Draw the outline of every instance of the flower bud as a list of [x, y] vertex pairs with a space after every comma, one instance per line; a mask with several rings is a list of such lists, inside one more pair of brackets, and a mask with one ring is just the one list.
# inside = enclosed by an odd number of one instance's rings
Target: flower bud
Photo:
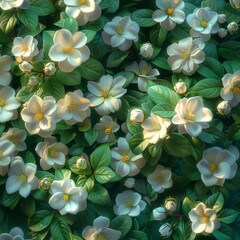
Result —
[[135, 180], [136, 181], [134, 178], [127, 178], [124, 182], [124, 186], [126, 186], [128, 188], [133, 188], [135, 184]]
[[240, 0], [231, 0], [229, 1], [232, 7], [240, 10]]
[[56, 68], [54, 63], [52, 62], [50, 62], [46, 64], [44, 68], [44, 72], [45, 74], [50, 76], [54, 74], [56, 72]]
[[65, 2], [64, 4], [64, 0], [59, 0], [58, 4], [60, 8], [61, 7], [66, 7]]
[[76, 167], [81, 170], [85, 170], [87, 167], [87, 160], [83, 157], [85, 156], [81, 156], [77, 159], [76, 163]]
[[222, 23], [226, 22], [226, 15], [224, 14], [219, 14], [218, 17], [218, 21], [217, 19], [218, 23], [222, 24]]
[[22, 72], [27, 73], [32, 72], [30, 71], [34, 68], [33, 67], [29, 62], [25, 61], [23, 61], [23, 62], [19, 64], [19, 67]]
[[144, 114], [142, 110], [138, 109], [133, 109], [130, 113], [130, 121], [134, 122], [135, 123], [142, 123], [144, 119]]
[[223, 28], [220, 28], [218, 32], [219, 37], [222, 38], [226, 37], [227, 35], [227, 30]]
[[176, 211], [177, 207], [177, 203], [175, 199], [171, 198], [170, 198], [166, 200], [165, 203], [165, 207], [168, 212], [172, 213]]
[[28, 81], [28, 84], [31, 85], [35, 85], [39, 82], [38, 81], [36, 76], [31, 76]]
[[227, 27], [228, 31], [231, 33], [236, 33], [238, 30], [238, 24], [236, 22], [232, 22], [228, 24]]
[[172, 234], [173, 230], [171, 224], [167, 223], [163, 224], [160, 228], [159, 231], [162, 237], [168, 237]]
[[140, 51], [140, 56], [141, 54], [144, 58], [148, 58], [152, 56], [154, 51], [154, 49], [152, 45], [153, 44], [147, 43], [145, 43], [141, 46]]
[[52, 181], [51, 179], [46, 177], [46, 178], [41, 179], [39, 182], [39, 188], [43, 190], [48, 190], [50, 188]]
[[153, 211], [153, 216], [155, 220], [157, 220], [161, 221], [165, 219], [166, 219], [166, 209], [163, 207], [158, 207], [159, 208], [155, 208]]
[[222, 115], [228, 115], [231, 111], [231, 106], [228, 101], [223, 101], [219, 103], [217, 107], [218, 112]]
[[174, 90], [179, 94], [183, 94], [187, 91], [187, 87], [185, 82], [181, 81], [181, 80], [180, 78], [179, 82], [176, 83], [174, 87]]

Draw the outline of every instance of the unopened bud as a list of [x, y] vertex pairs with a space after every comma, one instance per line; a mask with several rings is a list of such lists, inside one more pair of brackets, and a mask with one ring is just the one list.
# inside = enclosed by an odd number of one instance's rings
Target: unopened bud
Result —
[[223, 28], [220, 28], [218, 32], [219, 37], [222, 38], [226, 37], [227, 35], [227, 30]]
[[228, 115], [231, 111], [231, 106], [228, 101], [223, 101], [219, 103], [217, 107], [218, 112], [222, 115]]
[[138, 109], [133, 109], [130, 113], [130, 121], [134, 122], [135, 123], [142, 123], [144, 120], [144, 114], [142, 110]]
[[231, 33], [236, 33], [238, 30], [238, 24], [236, 22], [232, 22], [228, 24], [227, 27], [228, 31]]
[[174, 89], [178, 94], [184, 94], [187, 90], [187, 88], [186, 83], [180, 80], [180, 81], [175, 84]]
[[166, 199], [165, 203], [165, 207], [168, 212], [171, 213], [175, 212], [177, 208], [177, 203], [175, 199], [171, 198], [167, 199]]
[[29, 62], [25, 61], [23, 61], [23, 62], [19, 64], [19, 67], [22, 72], [27, 73], [32, 72], [30, 71], [34, 68], [33, 67]]
[[124, 183], [124, 187], [125, 186], [128, 188], [133, 188], [135, 184], [135, 181], [137, 181], [133, 178], [127, 178]]
[[162, 237], [166, 237], [166, 238], [170, 236], [172, 234], [173, 230], [171, 224], [167, 223], [166, 223], [162, 225], [159, 230], [160, 234]]
[[29, 80], [28, 79], [28, 84], [31, 85], [36, 85], [38, 82], [37, 78], [35, 77], [37, 76], [31, 76]]
[[231, 0], [229, 1], [232, 7], [236, 9], [239, 9], [240, 11], [240, 0]]
[[50, 188], [52, 181], [50, 178], [44, 178], [40, 180], [39, 184], [39, 188], [43, 190], [48, 190]]
[[218, 17], [218, 21], [217, 19], [218, 23], [222, 24], [222, 23], [226, 22], [226, 15], [224, 14], [219, 14]]
[[78, 158], [76, 162], [76, 167], [81, 170], [85, 170], [87, 167], [87, 163], [86, 159], [82, 156]]
[[153, 44], [147, 43], [145, 43], [141, 46], [140, 51], [140, 56], [141, 54], [144, 58], [148, 58], [152, 56], [154, 51], [154, 49], [152, 45]]
[[159, 208], [155, 208], [153, 211], [153, 216], [155, 220], [157, 220], [161, 221], [165, 219], [166, 219], [166, 209], [163, 207], [158, 207]]
[[44, 72], [45, 74], [50, 76], [54, 74], [56, 72], [56, 68], [54, 63], [52, 62], [50, 62], [46, 64], [44, 68]]

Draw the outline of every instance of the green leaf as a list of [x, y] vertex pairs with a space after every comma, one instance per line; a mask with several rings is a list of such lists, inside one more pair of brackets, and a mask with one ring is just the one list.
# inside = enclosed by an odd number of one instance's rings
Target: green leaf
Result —
[[92, 128], [90, 128], [90, 129], [84, 132], [84, 136], [87, 142], [90, 146], [92, 146], [96, 140], [98, 136], [98, 131]]
[[35, 87], [28, 85], [27, 85], [23, 87], [17, 92], [16, 98], [20, 101], [22, 102], [26, 102], [34, 95], [34, 91], [37, 89]]
[[103, 74], [104, 76], [105, 70], [103, 66], [98, 60], [91, 58], [85, 62], [80, 65], [79, 69], [81, 76], [87, 80], [93, 81], [97, 81]]
[[[81, 175], [91, 175], [92, 173], [91, 167], [90, 165], [90, 161], [88, 159], [84, 159], [86, 160], [86, 168], [82, 169], [81, 167], [77, 166], [77, 162], [79, 158], [79, 154], [81, 158], [81, 154], [82, 153], [78, 154], [78, 156], [75, 156], [69, 159], [68, 158], [68, 163], [71, 170], [73, 172], [76, 174]], [[83, 156], [82, 156], [83, 158], [85, 157]]]
[[137, 155], [142, 153], [147, 147], [149, 143], [149, 140], [147, 139], [143, 140], [143, 136], [142, 132], [140, 132], [135, 134], [130, 138], [129, 143], [129, 145], [133, 153]]
[[227, 132], [227, 136], [230, 140], [235, 141], [236, 141], [240, 140], [240, 123], [236, 123], [232, 124], [228, 129]]
[[68, 130], [61, 130], [60, 133], [60, 139], [62, 143], [66, 144], [70, 142], [76, 137], [77, 133], [77, 132], [70, 129]]
[[129, 240], [148, 240], [148, 237], [147, 236], [144, 232], [140, 231], [135, 230], [131, 231], [127, 234], [126, 239]]
[[168, 34], [168, 31], [167, 31], [162, 28], [161, 28], [159, 24], [158, 24], [150, 30], [150, 40], [153, 45], [160, 48], [162, 46], [166, 39]]
[[156, 24], [156, 23], [152, 18], [153, 11], [149, 9], [140, 9], [133, 12], [132, 16], [132, 20], [138, 23], [140, 27], [150, 27]]
[[240, 216], [239, 212], [235, 211], [237, 210], [231, 209], [223, 209], [218, 215], [217, 217], [219, 221], [223, 222], [221, 223], [229, 224], [233, 222], [238, 218], [239, 218], [239, 214]]
[[217, 212], [219, 212], [222, 208], [224, 204], [224, 198], [222, 194], [223, 193], [216, 193], [212, 195], [206, 200], [205, 205], [209, 208], [211, 208]]
[[93, 169], [95, 170], [101, 167], [108, 167], [110, 163], [111, 157], [111, 152], [109, 147], [110, 146], [102, 144], [104, 145], [101, 145], [94, 150], [90, 157], [90, 161]]
[[49, 77], [45, 82], [43, 85], [44, 92], [44, 96], [53, 96], [57, 101], [64, 97], [65, 93], [65, 90], [63, 85], [58, 81], [56, 77]]
[[156, 65], [156, 66], [166, 70], [171, 70], [171, 68], [168, 63], [166, 58], [161, 57], [157, 57], [152, 60], [152, 64]]
[[228, 3], [229, 4], [224, 4], [223, 7], [224, 5], [222, 13], [226, 15], [226, 19], [228, 23], [232, 22], [235, 21], [233, 22], [238, 22], [240, 21], [239, 10], [235, 9]]
[[51, 0], [30, 0], [30, 4], [29, 11], [30, 11], [34, 13], [39, 16], [44, 16], [49, 15], [55, 11], [53, 10], [55, 10]]
[[94, 38], [96, 36], [97, 32], [92, 30], [86, 29], [82, 30], [82, 32], [86, 35], [87, 39], [87, 43], [91, 42]]
[[226, 41], [221, 44], [218, 50], [219, 55], [224, 58], [226, 59], [239, 61], [240, 59], [240, 42], [236, 41]]
[[98, 167], [95, 172], [95, 178], [99, 183], [103, 184], [108, 182], [112, 182], [110, 181], [117, 176], [115, 172], [113, 170], [108, 167]]
[[227, 72], [228, 73], [232, 74], [240, 69], [240, 62], [232, 61], [231, 60], [223, 62], [223, 65]]
[[220, 228], [212, 232], [212, 234], [216, 239], [223, 240], [221, 239], [228, 240], [233, 240], [233, 229], [230, 227], [224, 224], [221, 224]]
[[4, 206], [8, 207], [12, 208], [10, 207], [14, 208], [17, 204], [19, 202], [20, 196], [18, 192], [12, 193], [14, 194], [9, 194], [5, 191], [3, 191], [1, 200], [1, 204]]
[[[194, 155], [194, 151], [192, 147], [192, 146], [187, 138], [180, 134], [174, 133], [170, 133], [168, 137], [163, 140], [163, 147], [166, 152], [170, 155], [177, 157], [187, 157], [192, 155], [193, 153]], [[176, 147], [177, 146], [179, 147]]]
[[36, 212], [35, 212], [33, 216], [29, 218], [28, 223], [29, 228], [33, 231], [35, 232], [39, 232], [44, 229], [48, 227], [52, 221], [54, 215], [55, 214], [48, 210], [41, 210]]
[[202, 1], [201, 6], [202, 7], [209, 7], [212, 11], [219, 12], [219, 13], [222, 12], [223, 6], [225, 5], [225, 1], [223, 0], [204, 0], [206, 1]]
[[205, 98], [215, 98], [219, 96], [220, 96], [221, 89], [223, 88], [221, 81], [214, 79], [210, 78], [206, 78], [196, 83], [189, 91], [194, 91], [196, 95], [199, 95]]
[[59, 68], [56, 73], [57, 82], [58, 81], [60, 81], [63, 85], [70, 86], [80, 85], [81, 81], [81, 76], [78, 70], [76, 69], [69, 73], [62, 72]]
[[119, 4], [120, 0], [103, 0], [100, 4], [101, 9], [107, 9], [107, 12], [112, 13], [116, 12], [119, 7]]
[[202, 132], [198, 137], [203, 141], [207, 143], [214, 144], [219, 143], [219, 141], [223, 140], [223, 136], [222, 132], [217, 129], [216, 127], [210, 126], [209, 128], [205, 129]]
[[109, 56], [107, 60], [107, 67], [109, 68], [113, 68], [118, 67], [127, 56], [128, 56], [129, 52], [115, 51], [116, 52], [112, 52]]
[[27, 197], [29, 198], [20, 199], [19, 205], [22, 212], [22, 213], [28, 217], [31, 217], [35, 212], [35, 200], [31, 197]]
[[15, 11], [3, 11], [0, 16], [0, 26], [1, 30], [5, 33], [7, 33], [13, 30], [18, 21], [16, 15], [15, 16]]
[[148, 92], [149, 96], [154, 103], [156, 104], [160, 103], [165, 104], [170, 104], [174, 109], [180, 98], [180, 96], [173, 90], [167, 87], [159, 85], [155, 85], [149, 88], [148, 87]]
[[20, 10], [17, 12], [19, 20], [26, 26], [30, 29], [33, 30], [35, 30], [37, 28], [38, 22], [38, 16], [33, 12], [29, 10]]
[[92, 202], [99, 205], [109, 205], [111, 202], [110, 197], [108, 192], [105, 188], [101, 186], [96, 184], [92, 190], [88, 195], [88, 199]]
[[57, 180], [70, 179], [71, 177], [71, 171], [67, 169], [55, 169], [55, 179]]
[[185, 197], [182, 204], [182, 209], [185, 215], [188, 216], [189, 212], [196, 206], [196, 203], [189, 198], [187, 197]]
[[44, 57], [45, 59], [49, 59], [48, 53], [50, 48], [53, 44], [53, 37], [55, 33], [55, 31], [44, 31], [43, 34], [43, 49]]
[[114, 218], [110, 224], [110, 228], [120, 231], [121, 231], [121, 235], [120, 239], [124, 239], [124, 238], [128, 232], [129, 232], [132, 227], [132, 221], [131, 217], [127, 216], [128, 215], [124, 215], [122, 216], [118, 216], [115, 218]]
[[26, 151], [21, 155], [25, 163], [32, 163], [36, 165], [36, 161], [34, 155], [31, 153], [33, 152], [31, 152], [27, 150], [28, 151]]
[[55, 23], [55, 25], [60, 27], [60, 28], [69, 30], [72, 34], [76, 32], [77, 30], [78, 32], [78, 24], [76, 20], [72, 17], [67, 17], [67, 18], [59, 20], [59, 21]]
[[56, 220], [51, 224], [50, 228], [51, 234], [53, 238], [53, 239], [62, 240], [71, 240], [71, 235], [70, 237], [71, 230], [69, 226], [64, 222], [57, 220]]
[[163, 118], [171, 118], [176, 114], [173, 106], [169, 104], [164, 104], [160, 103], [158, 104], [153, 108], [151, 112]]
[[86, 25], [83, 27], [86, 29], [98, 32], [99, 31], [102, 29], [108, 20], [105, 16], [102, 16], [100, 17], [96, 20], [92, 22], [90, 22]]
[[77, 187], [78, 186], [84, 187], [87, 191], [88, 192], [92, 191], [92, 190], [94, 186], [94, 178], [93, 176], [89, 177], [82, 175], [78, 177], [76, 183]]

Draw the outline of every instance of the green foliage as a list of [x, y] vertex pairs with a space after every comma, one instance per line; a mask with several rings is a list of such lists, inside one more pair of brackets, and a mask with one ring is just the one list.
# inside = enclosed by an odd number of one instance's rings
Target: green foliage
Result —
[[147, 139], [143, 140], [143, 134], [141, 133], [137, 133], [135, 134], [131, 137], [129, 141], [129, 145], [133, 153], [136, 154], [136, 155], [141, 153], [145, 150], [149, 143], [149, 140]]
[[18, 13], [18, 17], [21, 22], [29, 28], [29, 29], [34, 30], [37, 28], [38, 22], [38, 17], [34, 12], [25, 10], [19, 10]]
[[99, 205], [103, 205], [105, 206], [110, 204], [111, 202], [110, 197], [108, 192], [105, 188], [100, 185], [98, 185], [96, 184], [91, 191], [88, 196], [88, 199], [92, 202]]
[[119, 216], [113, 219], [110, 225], [111, 228], [121, 231], [121, 235], [120, 239], [124, 239], [124, 238], [126, 235], [130, 230], [132, 226], [132, 220], [129, 216], [125, 215], [121, 216]]
[[16, 24], [17, 24], [17, 20], [16, 13], [13, 11], [5, 11], [1, 13], [0, 18], [0, 26], [1, 30], [5, 33], [8, 33], [13, 30]]
[[130, 53], [126, 52], [116, 51], [117, 52], [112, 52], [109, 56], [107, 60], [107, 67], [110, 68], [114, 68], [119, 66], [122, 62], [128, 55]]
[[224, 202], [224, 198], [222, 194], [223, 193], [216, 193], [212, 195], [206, 200], [205, 205], [209, 208], [211, 208], [217, 212], [218, 212], [223, 208]]
[[103, 184], [109, 182], [117, 176], [115, 172], [111, 169], [108, 167], [98, 167], [96, 171], [95, 172], [95, 178], [99, 183]]
[[60, 220], [56, 220], [51, 224], [50, 228], [51, 234], [54, 239], [63, 240], [71, 240], [71, 235], [70, 237], [71, 230], [69, 226], [64, 222], [58, 221]]
[[56, 26], [58, 26], [63, 29], [68, 29], [73, 35], [78, 29], [78, 24], [76, 20], [72, 17], [67, 17], [69, 18], [62, 19], [55, 23]]
[[137, 9], [134, 13], [133, 11], [132, 18], [133, 20], [138, 23], [140, 27], [150, 27], [156, 24], [156, 23], [152, 18], [153, 11], [149, 9], [142, 9], [138, 10]]

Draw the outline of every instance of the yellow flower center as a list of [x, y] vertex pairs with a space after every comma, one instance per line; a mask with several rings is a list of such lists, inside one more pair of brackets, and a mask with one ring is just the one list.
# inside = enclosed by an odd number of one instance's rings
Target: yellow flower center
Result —
[[184, 59], [186, 59], [189, 55], [187, 51], [183, 51], [181, 54], [181, 57]]
[[16, 145], [18, 142], [16, 137], [14, 136], [9, 136], [7, 139]]
[[0, 153], [0, 159], [3, 155], [3, 152], [1, 150]]
[[105, 134], [107, 134], [107, 135], [112, 133], [112, 129], [110, 128], [106, 128], [105, 130]]
[[162, 183], [164, 180], [165, 179], [161, 176], [158, 176], [156, 180], [158, 183]]
[[188, 120], [192, 120], [196, 117], [195, 116], [192, 112], [188, 112], [186, 115], [186, 119]]
[[122, 35], [124, 31], [124, 26], [121, 24], [117, 24], [115, 28], [116, 32], [120, 35]]
[[34, 115], [34, 119], [37, 121], [39, 121], [43, 119], [44, 115], [41, 113], [37, 113]]
[[218, 166], [217, 165], [216, 163], [212, 163], [209, 165], [209, 169], [213, 172], [216, 171]]
[[133, 205], [132, 200], [130, 199], [126, 199], [125, 201], [125, 205], [127, 208], [131, 208]]
[[87, 2], [87, 0], [79, 0], [80, 4], [85, 5]]
[[64, 49], [65, 53], [71, 54], [69, 53], [72, 53], [73, 49], [73, 47], [69, 46], [68, 46]]
[[207, 216], [203, 216], [202, 218], [201, 216], [201, 222], [206, 224], [207, 222], [208, 224], [209, 218]]
[[[232, 90], [235, 96], [240, 96], [240, 86], [234, 86]], [[1, 107], [1, 103], [0, 105]]]
[[55, 148], [52, 148], [49, 152], [50, 157], [56, 157], [57, 156], [57, 152]]
[[206, 28], [207, 26], [207, 21], [203, 20], [202, 20], [200, 24], [203, 28]]
[[107, 240], [107, 238], [101, 233], [96, 236], [96, 240]]
[[71, 103], [68, 108], [70, 108], [68, 109], [72, 112], [75, 111], [76, 107], [76, 104], [72, 103]]
[[27, 51], [28, 50], [28, 46], [26, 44], [22, 44], [21, 49], [23, 52]]
[[101, 92], [102, 97], [106, 98], [109, 97], [109, 90], [105, 89], [104, 88]]
[[0, 107], [3, 107], [5, 104], [5, 100], [2, 98], [0, 98]]
[[146, 75], [147, 74], [149, 69], [148, 66], [143, 66], [145, 67], [142, 67], [140, 71], [141, 75]]
[[166, 11], [167, 15], [172, 15], [174, 13], [174, 9], [170, 7], [170, 9], [169, 7]]
[[18, 177], [19, 180], [22, 184], [26, 182], [27, 181], [27, 177], [23, 174], [20, 174]]
[[125, 154], [123, 155], [122, 156], [122, 161], [126, 163], [130, 162], [129, 161], [129, 156]]
[[62, 197], [65, 202], [69, 201], [70, 197], [68, 194], [63, 194], [63, 196]]

